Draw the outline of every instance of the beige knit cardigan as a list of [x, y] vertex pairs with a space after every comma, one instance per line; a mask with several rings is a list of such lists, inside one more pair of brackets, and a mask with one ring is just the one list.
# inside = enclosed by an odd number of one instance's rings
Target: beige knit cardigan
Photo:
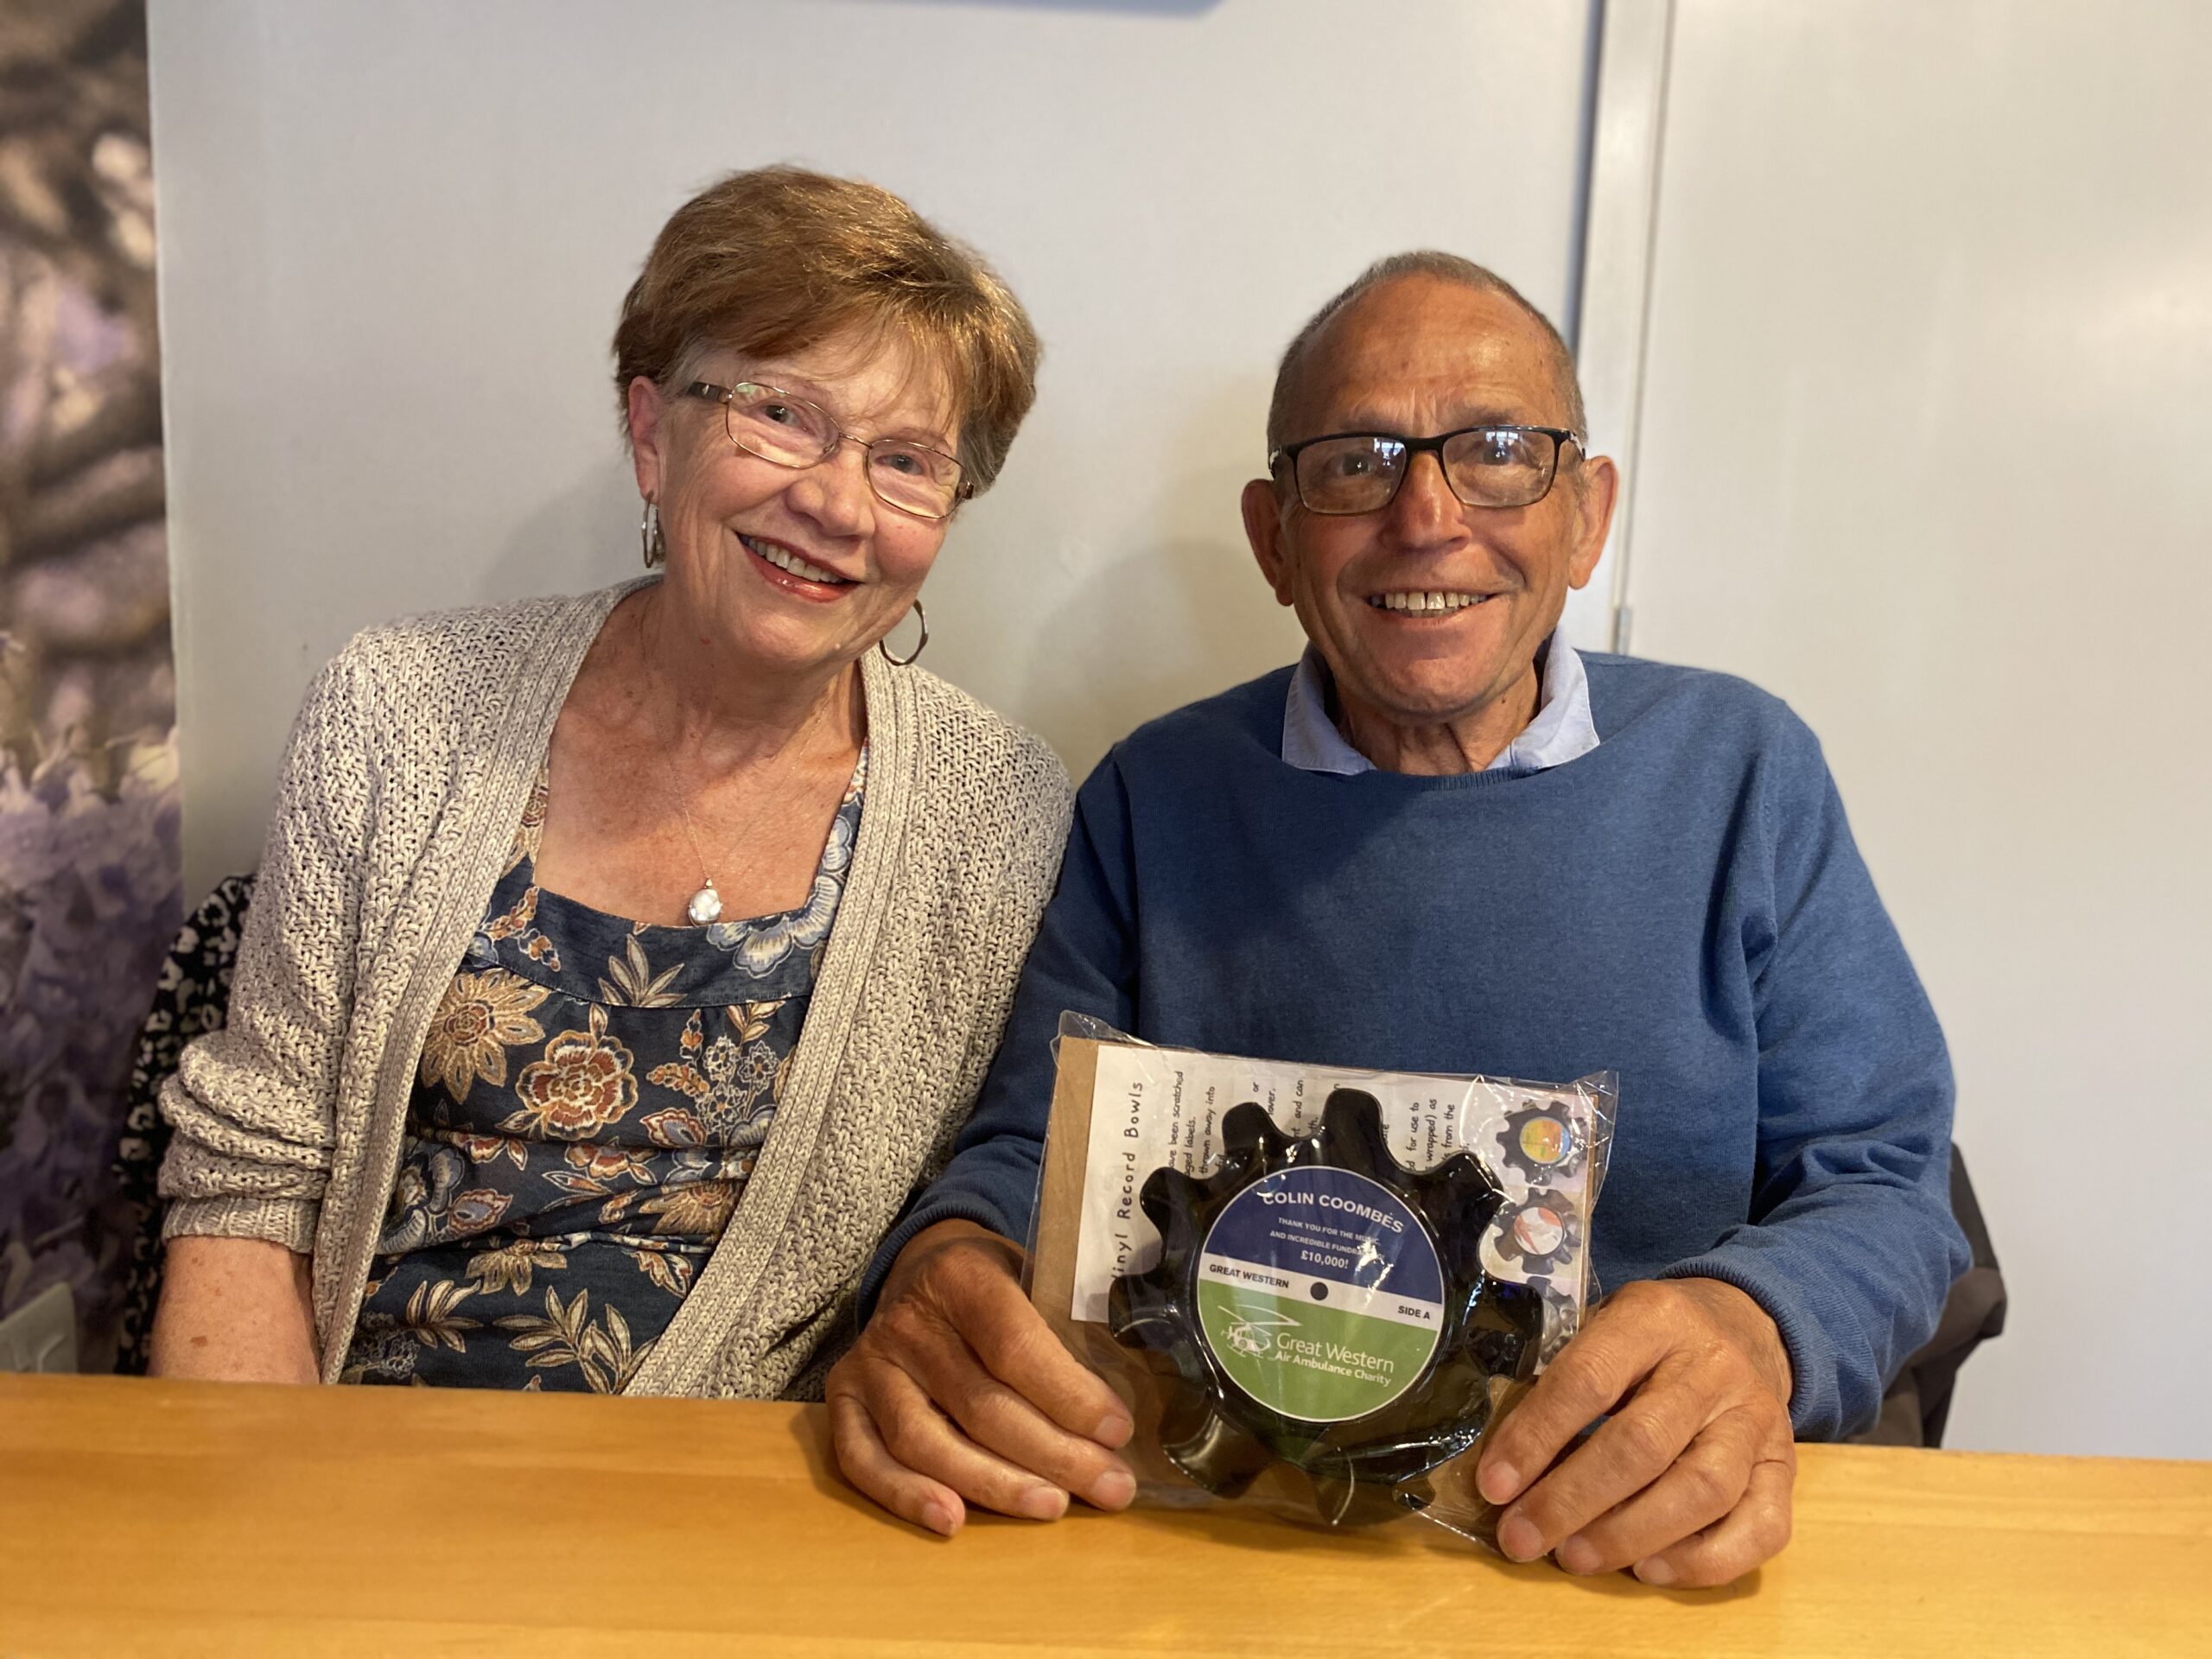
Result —
[[[162, 1098], [175, 1134], [161, 1175], [167, 1234], [268, 1238], [312, 1256], [314, 1311], [325, 1382], [336, 1381], [348, 1348], [400, 1155], [406, 1108], [426, 1033], [488, 900], [573, 676], [606, 617], [636, 582], [599, 593], [444, 614], [364, 632], [316, 679], [296, 721], [235, 975], [227, 1027], [192, 1043]], [[818, 1398], [822, 1374], [850, 1339], [860, 1275], [912, 1190], [940, 1169], [994, 1056], [1027, 950], [1055, 878], [1071, 809], [1067, 773], [1047, 747], [923, 669], [890, 667], [872, 652], [861, 658], [870, 754], [868, 794], [855, 857], [783, 1097], [741, 1203], [690, 1294], [629, 1391]]]

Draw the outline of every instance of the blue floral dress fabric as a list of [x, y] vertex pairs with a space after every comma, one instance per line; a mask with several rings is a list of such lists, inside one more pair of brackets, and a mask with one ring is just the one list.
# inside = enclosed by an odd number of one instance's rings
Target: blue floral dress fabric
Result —
[[807, 904], [791, 912], [701, 928], [647, 925], [607, 914], [538, 887], [534, 869], [548, 791], [543, 767], [505, 869], [426, 1039], [412, 1092], [399, 1170], [343, 1376], [346, 1382], [620, 1392], [639, 1371], [688, 1293], [738, 1205], [777, 1109], [857, 839], [868, 760], [864, 749], [824, 844]]

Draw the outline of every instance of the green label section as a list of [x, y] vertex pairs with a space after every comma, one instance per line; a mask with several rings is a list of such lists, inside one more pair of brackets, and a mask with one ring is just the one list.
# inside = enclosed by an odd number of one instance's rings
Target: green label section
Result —
[[1366, 1415], [1390, 1403], [1415, 1382], [1437, 1345], [1436, 1330], [1249, 1288], [1202, 1281], [1197, 1288], [1200, 1320], [1209, 1345], [1228, 1375], [1251, 1397], [1288, 1417], [1313, 1422], [1336, 1422]]

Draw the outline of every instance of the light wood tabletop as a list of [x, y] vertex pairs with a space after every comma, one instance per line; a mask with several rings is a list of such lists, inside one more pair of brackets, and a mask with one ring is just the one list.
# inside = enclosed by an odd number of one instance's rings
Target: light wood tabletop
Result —
[[2212, 1465], [1804, 1447], [1793, 1545], [1774, 1563], [1731, 1591], [1682, 1594], [1500, 1561], [1416, 1523], [1342, 1537], [1214, 1514], [1079, 1514], [1049, 1526], [979, 1517], [948, 1542], [891, 1522], [842, 1487], [827, 1464], [820, 1409], [767, 1404], [416, 1390], [232, 1387], [104, 1378], [0, 1376], [0, 1659], [74, 1654], [790, 1653], [822, 1656], [1075, 1655], [1401, 1656], [2152, 1655], [2212, 1654]]

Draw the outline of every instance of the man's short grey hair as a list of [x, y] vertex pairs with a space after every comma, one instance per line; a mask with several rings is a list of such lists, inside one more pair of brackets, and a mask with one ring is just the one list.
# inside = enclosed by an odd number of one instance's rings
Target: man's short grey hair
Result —
[[1578, 433], [1587, 433], [1586, 419], [1573, 356], [1550, 321], [1502, 276], [1473, 261], [1441, 251], [1421, 250], [1395, 254], [1376, 261], [1313, 315], [1288, 345], [1279, 366], [1268, 416], [1267, 438], [1269, 454], [1294, 438], [1290, 425], [1298, 384], [1317, 338], [1333, 317], [1361, 296], [1385, 283], [1406, 276], [1426, 276], [1505, 298], [1526, 314], [1540, 330], [1551, 356], [1556, 384], [1567, 411], [1567, 424]]

